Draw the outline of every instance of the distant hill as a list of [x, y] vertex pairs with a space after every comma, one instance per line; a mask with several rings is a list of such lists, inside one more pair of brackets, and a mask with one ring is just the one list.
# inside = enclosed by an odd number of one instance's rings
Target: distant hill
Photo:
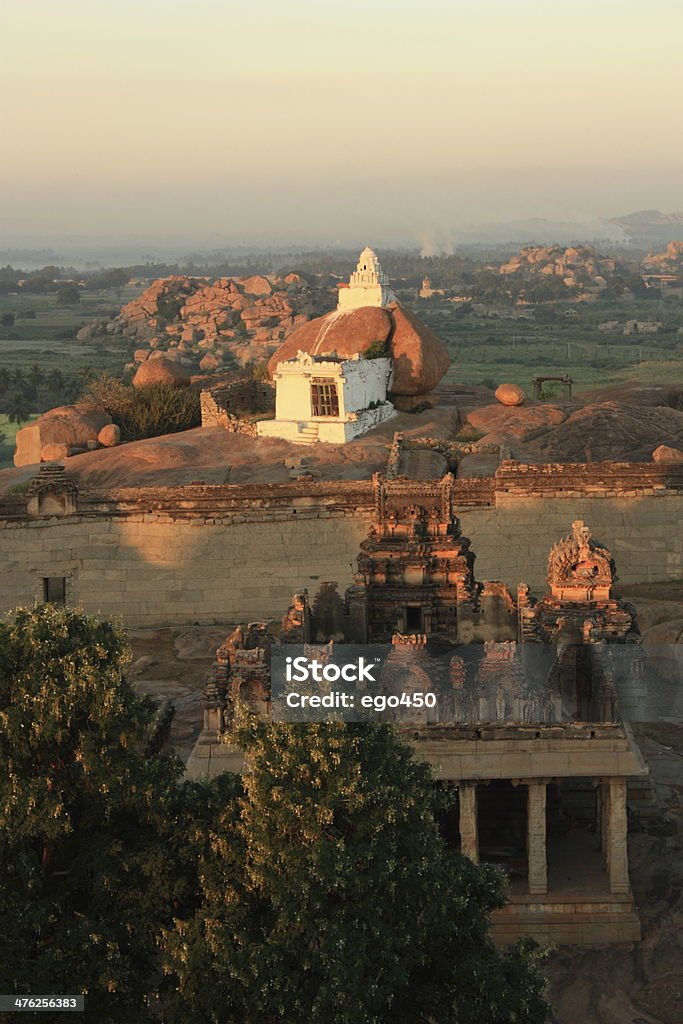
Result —
[[609, 221], [623, 230], [632, 242], [639, 244], [663, 244], [683, 238], [683, 211], [675, 211], [668, 213], [663, 213], [658, 210], [645, 210], [632, 213], [617, 218], [613, 218]]
[[626, 240], [624, 231], [610, 221], [597, 219], [580, 221], [553, 220], [541, 217], [532, 217], [522, 219], [484, 223], [473, 223], [459, 226], [456, 233], [458, 245], [477, 243], [500, 244], [509, 243], [545, 245], [571, 245], [584, 242], [622, 243]]

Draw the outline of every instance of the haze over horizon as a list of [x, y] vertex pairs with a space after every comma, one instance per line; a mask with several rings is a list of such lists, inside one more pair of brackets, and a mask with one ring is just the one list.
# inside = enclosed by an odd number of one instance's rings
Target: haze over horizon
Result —
[[683, 9], [673, 1], [579, 0], [569, 7], [526, 0], [424, 0], [350, 0], [335, 6], [300, 0], [282, 6], [270, 0], [248, 8], [214, 0], [122, 0], [113, 7], [72, 0], [62, 2], [6, 0], [0, 22], [5, 43], [0, 75], [6, 102], [2, 122], [5, 151], [1, 170], [0, 227], [2, 246], [60, 245], [74, 239], [108, 245], [133, 241], [148, 246], [175, 239], [187, 245], [355, 243], [452, 245], [467, 226], [539, 218], [582, 225], [592, 234], [609, 218], [642, 208], [683, 209], [683, 147], [678, 82]]

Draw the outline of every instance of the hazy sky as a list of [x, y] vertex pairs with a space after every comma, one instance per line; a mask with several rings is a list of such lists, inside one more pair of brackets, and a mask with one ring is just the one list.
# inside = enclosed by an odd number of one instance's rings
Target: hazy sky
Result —
[[372, 241], [378, 244], [454, 230], [467, 223], [535, 216], [586, 221], [648, 207], [683, 209], [683, 124], [681, 96], [682, 5], [679, 0], [420, 0], [243, 0], [3, 0], [0, 16], [2, 98], [0, 227], [4, 240], [53, 241], [62, 237], [180, 237], [219, 244], [243, 241]]

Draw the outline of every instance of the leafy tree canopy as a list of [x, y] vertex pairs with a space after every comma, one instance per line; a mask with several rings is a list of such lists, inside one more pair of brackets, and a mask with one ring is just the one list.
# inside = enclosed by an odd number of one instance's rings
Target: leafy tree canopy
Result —
[[225, 806], [200, 854], [201, 900], [194, 914], [177, 922], [167, 937], [168, 969], [178, 978], [178, 996], [167, 1004], [165, 1020], [246, 1024], [291, 1020], [330, 1024], [450, 1024], [540, 1024], [545, 1018], [544, 987], [533, 944], [521, 944], [506, 951], [495, 949], [488, 932], [488, 913], [503, 902], [500, 874], [490, 869], [479, 869], [446, 846], [435, 821], [440, 800], [427, 767], [412, 760], [411, 752], [388, 727], [363, 724], [269, 725], [244, 721], [235, 737], [248, 753], [243, 796]]
[[164, 920], [170, 920], [171, 904], [183, 882], [175, 864], [173, 832], [168, 833], [175, 815], [175, 784], [182, 765], [169, 755], [151, 753], [150, 743], [154, 709], [150, 701], [136, 696], [122, 674], [127, 651], [118, 629], [77, 612], [46, 606], [18, 612], [15, 622], [0, 627], [0, 859], [0, 992], [85, 992], [88, 1012], [104, 1023], [147, 1021], [146, 997], [157, 971], [156, 937]]

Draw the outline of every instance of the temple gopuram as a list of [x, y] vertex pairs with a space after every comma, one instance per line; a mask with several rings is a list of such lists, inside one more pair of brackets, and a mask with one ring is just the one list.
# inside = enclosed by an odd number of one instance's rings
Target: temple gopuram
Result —
[[382, 693], [434, 692], [434, 706], [383, 711], [380, 717], [401, 731], [420, 759], [430, 762], [437, 785], [452, 789], [452, 810], [444, 825], [449, 843], [474, 861], [502, 865], [510, 879], [509, 901], [492, 915], [493, 935], [502, 943], [527, 934], [541, 942], [586, 944], [639, 941], [640, 929], [628, 874], [629, 787], [641, 788], [648, 772], [628, 725], [629, 712], [647, 699], [642, 651], [635, 610], [615, 596], [616, 569], [611, 555], [581, 520], [550, 550], [546, 594], [536, 598], [522, 581], [514, 597], [501, 581], [476, 581], [475, 558], [452, 510], [452, 476], [426, 481], [375, 476], [376, 514], [368, 536], [361, 544], [353, 585], [342, 595], [333, 581], [323, 583], [311, 601], [307, 589], [298, 590], [280, 623], [252, 623], [236, 629], [219, 649], [206, 689], [204, 729], [188, 762], [188, 773], [195, 776], [242, 769], [242, 752], [229, 743], [230, 721], [238, 699], [266, 719], [271, 717], [270, 652], [272, 645], [297, 644], [325, 660], [333, 658], [335, 644], [385, 644], [388, 652], [381, 669], [380, 686]]

